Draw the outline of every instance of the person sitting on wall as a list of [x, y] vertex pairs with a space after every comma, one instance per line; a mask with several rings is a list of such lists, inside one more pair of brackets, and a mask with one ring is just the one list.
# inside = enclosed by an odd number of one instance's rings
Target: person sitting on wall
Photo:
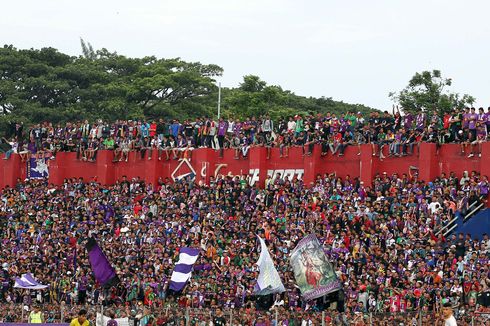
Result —
[[120, 162], [124, 160], [127, 162], [129, 157], [129, 153], [131, 149], [131, 142], [130, 138], [127, 138], [123, 136], [121, 140], [120, 147], [120, 153], [119, 162]]
[[250, 148], [250, 138], [245, 135], [246, 134], [241, 133], [240, 136], [240, 143], [241, 153], [244, 159], [245, 158], [246, 158], [248, 154], [248, 152]]
[[187, 141], [183, 136], [179, 134], [177, 138], [176, 146], [172, 149], [173, 157], [176, 161], [177, 160], [182, 157], [183, 157], [183, 154], [186, 149], [187, 145]]
[[171, 150], [171, 146], [170, 137], [164, 135], [158, 147], [158, 160], [161, 161], [162, 157], [162, 153], [165, 153], [166, 157], [166, 161], [170, 159], [169, 151]]

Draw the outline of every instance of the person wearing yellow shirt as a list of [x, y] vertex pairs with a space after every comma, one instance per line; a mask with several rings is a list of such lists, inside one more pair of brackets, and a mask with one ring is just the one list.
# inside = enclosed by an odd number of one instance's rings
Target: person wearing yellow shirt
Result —
[[88, 320], [87, 319], [87, 311], [84, 309], [83, 309], [79, 311], [78, 316], [78, 317], [73, 319], [70, 324], [70, 326], [89, 326], [90, 324]]
[[38, 324], [44, 323], [44, 317], [39, 306], [35, 306], [29, 315], [29, 317], [28, 322], [31, 323], [40, 323]]

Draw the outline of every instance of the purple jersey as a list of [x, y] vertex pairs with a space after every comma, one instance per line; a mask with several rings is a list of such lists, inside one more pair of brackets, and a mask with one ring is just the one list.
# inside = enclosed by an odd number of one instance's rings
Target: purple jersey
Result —
[[242, 130], [242, 123], [240, 122], [238, 122], [234, 124], [233, 131], [235, 135], [241, 134], [240, 133]]
[[464, 115], [463, 113], [463, 128], [468, 128], [469, 124], [470, 113], [469, 115], [469, 113], [465, 113]]
[[218, 136], [224, 136], [227, 130], [228, 126], [227, 122], [222, 121], [218, 123]]
[[481, 195], [485, 197], [488, 195], [489, 191], [489, 183], [486, 181], [481, 181], [479, 184], [480, 195]]
[[403, 117], [403, 124], [406, 129], [410, 129], [412, 127], [413, 121], [413, 115], [409, 113]]
[[476, 121], [478, 117], [478, 115], [473, 113], [468, 115], [468, 128], [473, 130], [476, 129]]

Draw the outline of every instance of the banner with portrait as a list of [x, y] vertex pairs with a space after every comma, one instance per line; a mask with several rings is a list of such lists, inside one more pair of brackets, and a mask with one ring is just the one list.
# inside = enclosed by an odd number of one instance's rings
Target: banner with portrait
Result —
[[290, 264], [294, 274], [296, 282], [301, 292], [303, 299], [307, 301], [320, 297], [332, 292], [337, 291], [342, 287], [331, 264], [328, 260], [320, 243], [314, 234], [310, 234], [301, 240], [292, 252], [290, 259]]
[[36, 158], [32, 157], [27, 160], [27, 178], [32, 179], [41, 179], [48, 178], [49, 176], [49, 162], [48, 158]]

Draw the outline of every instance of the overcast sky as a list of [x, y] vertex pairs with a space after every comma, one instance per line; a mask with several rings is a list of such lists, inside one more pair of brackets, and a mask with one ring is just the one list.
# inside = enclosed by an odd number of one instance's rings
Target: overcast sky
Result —
[[30, 0], [26, 1], [2, 1], [2, 17], [0, 21], [0, 42], [22, 48], [38, 48], [50, 46], [72, 55], [81, 54], [79, 37], [89, 42], [97, 49], [102, 47], [129, 56], [181, 57], [185, 60], [218, 64], [224, 68], [224, 75], [220, 80], [224, 86], [237, 86], [245, 74], [257, 74], [269, 84], [279, 85], [300, 95], [325, 96], [351, 103], [361, 103], [380, 109], [391, 107], [388, 92], [402, 89], [415, 72], [430, 69], [440, 69], [445, 76], [453, 78], [452, 91], [474, 95], [478, 105], [490, 106], [490, 1], [415, 0], [409, 1], [385, 0], [381, 1], [279, 0], [98, 0], [73, 1], [67, 0]]

